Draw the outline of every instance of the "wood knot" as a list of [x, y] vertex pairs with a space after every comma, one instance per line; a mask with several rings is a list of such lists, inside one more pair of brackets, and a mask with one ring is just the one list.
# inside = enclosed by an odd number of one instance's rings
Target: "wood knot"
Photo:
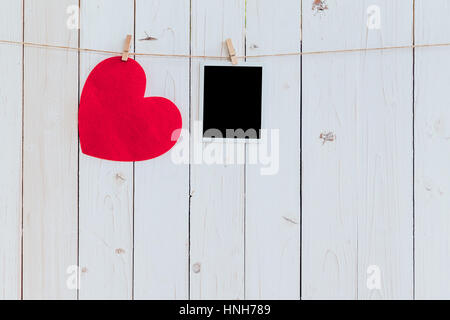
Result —
[[296, 225], [299, 223], [293, 219], [289, 218], [285, 216], [283, 216], [283, 219], [292, 224]]
[[117, 181], [122, 182], [126, 181], [125, 177], [120, 173], [117, 173], [116, 176], [115, 175]]
[[115, 250], [115, 253], [118, 254], [124, 254], [125, 252], [125, 250], [121, 248], [119, 248]]
[[146, 37], [145, 37], [141, 39], [138, 40], [141, 41], [150, 41], [159, 40], [156, 38], [151, 36], [150, 37], [146, 31], [145, 33]]
[[197, 274], [198, 273], [201, 271], [201, 267], [200, 263], [195, 263], [193, 266], [193, 272]]
[[314, 0], [312, 6], [312, 10], [316, 12], [322, 12], [326, 10], [328, 10], [328, 6], [326, 0]]
[[327, 142], [334, 142], [336, 139], [336, 135], [332, 132], [329, 132], [325, 133], [321, 133], [319, 138], [323, 140], [323, 145]]

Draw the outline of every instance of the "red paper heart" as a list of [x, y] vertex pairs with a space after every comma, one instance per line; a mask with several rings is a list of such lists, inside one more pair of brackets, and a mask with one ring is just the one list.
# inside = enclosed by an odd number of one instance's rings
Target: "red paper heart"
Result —
[[182, 124], [181, 114], [175, 104], [169, 100], [161, 97], [144, 97], [146, 86], [146, 75], [141, 66], [133, 58], [124, 63], [120, 57], [114, 57], [105, 60], [98, 64], [90, 74], [85, 84], [81, 97], [79, 113], [79, 132], [81, 149], [84, 154], [103, 159], [118, 161], [141, 161], [155, 158], [169, 151], [176, 143], [180, 135]]

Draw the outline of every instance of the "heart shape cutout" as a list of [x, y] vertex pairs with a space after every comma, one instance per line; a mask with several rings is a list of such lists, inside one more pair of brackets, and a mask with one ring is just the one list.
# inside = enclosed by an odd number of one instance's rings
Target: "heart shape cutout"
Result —
[[168, 99], [161, 97], [144, 97], [146, 86], [146, 75], [142, 67], [134, 60], [130, 58], [127, 62], [123, 62], [120, 57], [113, 57], [103, 61], [94, 68], [87, 79], [82, 92], [79, 111], [79, 132], [81, 149], [84, 154], [103, 159], [117, 161], [141, 161], [155, 158], [169, 151], [176, 143], [180, 136], [182, 125], [182, 117], [176, 105]]

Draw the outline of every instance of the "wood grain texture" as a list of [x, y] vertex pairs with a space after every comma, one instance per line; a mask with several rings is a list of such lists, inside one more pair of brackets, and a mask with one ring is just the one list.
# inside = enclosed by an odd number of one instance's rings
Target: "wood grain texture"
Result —
[[[160, 157], [149, 161], [136, 163], [135, 174], [135, 247], [134, 268], [135, 272], [134, 287], [136, 299], [187, 299], [189, 294], [188, 272], [189, 246], [189, 164], [178, 164], [172, 160], [172, 151]], [[189, 1], [169, 0], [137, 0], [136, 5], [136, 48], [138, 52], [171, 54], [189, 54], [190, 44], [190, 10]], [[189, 59], [138, 57], [138, 61], [147, 73], [147, 87], [146, 96], [161, 96], [172, 100], [180, 110], [184, 129], [189, 130]], [[187, 136], [185, 154], [189, 155], [189, 142]], [[140, 40], [149, 36], [158, 40]]]
[[[190, 251], [190, 298], [195, 299], [244, 299], [244, 165], [206, 164], [191, 164], [191, 168]], [[202, 0], [192, 0], [191, 7], [191, 30], [192, 38], [191, 49], [193, 55], [212, 55], [229, 56], [224, 40], [231, 38], [238, 54], [242, 55], [245, 51], [245, 0], [220, 0], [216, 1]], [[195, 158], [213, 148], [222, 148], [223, 144], [219, 142], [202, 143], [201, 134], [195, 132], [195, 122], [200, 120], [200, 60], [195, 58], [192, 62], [191, 73], [191, 160], [195, 163]], [[242, 149], [244, 145], [236, 147]]]
[[[21, 299], [21, 253], [22, 171], [22, 46], [14, 45], [1, 45], [0, 50], [0, 68], [1, 72], [0, 83], [0, 141], [2, 148], [0, 155], [0, 163], [3, 173], [0, 183], [0, 299]], [[5, 0], [0, 3], [0, 39], [6, 39], [16, 41], [22, 41], [23, 34], [22, 27], [22, 2], [15, 0]]]
[[[78, 291], [69, 289], [66, 284], [67, 276], [66, 271], [69, 266], [77, 264], [77, 164], [78, 156], [77, 133], [77, 105], [78, 61], [76, 52], [26, 47], [24, 59], [24, 131], [23, 216], [23, 299], [75, 299]], [[71, 30], [66, 27], [66, 8], [78, 2], [73, 0], [25, 0], [25, 41], [76, 47], [78, 40], [77, 30]]]
[[[413, 200], [412, 97], [412, 50], [396, 50], [383, 52], [332, 54], [303, 57], [303, 186], [303, 229], [302, 274], [303, 298], [374, 299], [412, 299], [413, 275]], [[303, 1], [303, 51], [364, 48], [399, 45], [410, 45], [412, 41], [412, 0], [391, 1], [329, 0], [327, 9], [322, 11], [311, 10], [310, 1]], [[367, 7], [377, 5], [381, 11], [381, 29], [372, 31], [367, 28]], [[370, 265], [378, 266], [381, 272], [381, 289], [371, 290], [366, 284], [368, 277], [367, 270]]]
[[[450, 219], [449, 215], [450, 199], [448, 195], [450, 188], [450, 172], [448, 168], [450, 132], [449, 126], [450, 116], [448, 89], [450, 85], [450, 66], [447, 62], [450, 48], [417, 48], [415, 59], [415, 225], [415, 246], [416, 250], [415, 263], [415, 293], [417, 299], [450, 299], [450, 254], [449, 250], [450, 240], [449, 234], [450, 226]], [[450, 36], [447, 31], [449, 26], [450, 2], [443, 0], [434, 0], [430, 1], [416, 0], [415, 33], [417, 44], [424, 44], [444, 42], [449, 42]]]
[[[183, 127], [193, 135], [181, 141], [194, 164], [175, 164], [172, 151], [154, 160], [132, 164], [97, 160], [79, 153], [77, 123], [78, 98], [88, 75], [96, 64], [110, 55], [28, 47], [18, 45], [0, 44], [0, 166], [4, 172], [0, 180], [0, 299], [21, 299], [43, 299], [299, 299], [301, 290], [303, 299], [412, 299], [450, 299], [449, 206], [450, 172], [447, 168], [449, 138], [450, 100], [446, 94], [450, 81], [449, 48], [426, 48], [412, 49], [247, 59], [265, 64], [264, 128], [279, 129], [279, 172], [274, 175], [260, 175], [266, 164], [252, 165], [248, 159], [254, 145], [234, 145], [247, 156], [246, 165], [195, 163], [223, 143], [202, 143], [196, 130], [200, 116], [200, 58], [138, 57], [148, 77], [147, 96], [164, 96], [176, 102], [183, 116]], [[414, 31], [416, 44], [448, 43], [449, 0], [323, 0], [324, 7], [313, 6], [314, 0], [92, 0], [0, 0], [0, 39], [121, 51], [127, 34], [133, 34], [138, 52], [229, 56], [224, 40], [231, 37], [238, 56], [299, 51], [303, 37], [303, 51], [329, 50], [411, 45]], [[67, 28], [68, 7], [81, 3], [81, 30]], [[367, 9], [374, 5], [380, 7], [381, 29], [367, 28]], [[381, 289], [368, 289], [368, 266], [378, 266], [381, 272]], [[68, 267], [80, 265], [81, 289], [68, 288]], [[157, 39], [139, 41], [149, 35]]]
[[[263, 167], [269, 172], [269, 164], [251, 164], [247, 161], [246, 183], [246, 299], [300, 299], [300, 113], [300, 56], [292, 57], [271, 57], [259, 59], [251, 59], [250, 62], [264, 62], [265, 90], [263, 100], [263, 128], [268, 130], [269, 137], [258, 145], [248, 144], [248, 151], [264, 149], [268, 149], [274, 157], [269, 175], [263, 175]], [[266, 0], [248, 0], [247, 5], [247, 51], [248, 55], [259, 54], [272, 54], [275, 48], [280, 53], [300, 51], [300, 20], [301, 14], [300, 1], [292, 0], [277, 2]], [[278, 135], [271, 136], [271, 130], [279, 130]], [[271, 145], [278, 146], [270, 150]]]
[[[79, 177], [80, 181], [79, 216], [80, 229], [79, 234], [79, 241], [80, 245], [79, 256], [81, 274], [79, 299], [132, 299], [133, 268], [133, 164], [129, 163], [106, 161], [84, 155], [80, 151], [80, 166]], [[127, 34], [134, 35], [134, 0], [82, 0], [81, 5], [81, 33], [80, 47], [122, 51]], [[99, 54], [82, 53], [80, 57], [80, 91], [88, 75], [97, 64], [104, 59], [110, 57]]]

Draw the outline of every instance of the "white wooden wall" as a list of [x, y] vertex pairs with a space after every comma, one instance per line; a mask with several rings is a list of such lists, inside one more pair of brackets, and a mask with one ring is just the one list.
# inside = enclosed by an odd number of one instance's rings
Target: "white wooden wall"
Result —
[[[0, 164], [3, 173], [0, 180], [0, 299], [394, 299], [450, 298], [450, 148], [450, 62], [450, 47], [409, 49], [247, 59], [265, 64], [264, 120], [267, 129], [279, 129], [279, 174], [262, 177], [259, 166], [250, 163], [214, 165], [175, 165], [169, 153], [149, 162], [121, 163], [100, 160], [81, 154], [78, 144], [77, 119], [78, 99], [91, 68], [110, 55], [0, 44]], [[401, 46], [450, 42], [449, 28], [450, 4], [447, 0], [215, 0], [0, 0], [0, 39], [119, 51], [127, 34], [134, 34], [133, 51], [150, 53], [228, 56], [223, 41], [231, 37], [239, 55], [248, 55]], [[137, 57], [148, 75], [147, 95], [162, 95], [174, 101], [181, 111], [184, 127], [192, 132], [200, 116], [200, 58]], [[367, 28], [367, 8], [373, 5], [380, 7], [381, 29]], [[80, 29], [67, 29], [68, 6], [80, 6]], [[380, 288], [368, 287], [375, 266], [380, 272]], [[198, 155], [193, 147], [198, 137], [192, 136], [183, 142], [189, 146], [192, 160]], [[79, 266], [79, 288], [70, 285], [75, 267]], [[248, 156], [255, 145], [235, 145]], [[209, 142], [199, 153], [218, 147]], [[149, 35], [158, 40], [139, 41]], [[329, 141], [321, 140], [321, 134], [329, 134]]]
[[[305, 56], [303, 60], [303, 119], [303, 181], [302, 185], [303, 221], [303, 272], [302, 293], [304, 298], [382, 299], [411, 299], [413, 295], [413, 50], [407, 49], [378, 52], [332, 54]], [[336, 0], [327, 2], [329, 9], [320, 17], [308, 8], [309, 4], [303, 1], [303, 51], [314, 51], [408, 45], [412, 44], [413, 2], [409, 0]], [[379, 5], [382, 15], [381, 30], [366, 29], [366, 10], [371, 5]], [[381, 290], [367, 290], [367, 268], [372, 265], [378, 266], [382, 273]], [[323, 143], [319, 138], [320, 133], [333, 132], [336, 141]], [[352, 19], [344, 19], [351, 11]]]

